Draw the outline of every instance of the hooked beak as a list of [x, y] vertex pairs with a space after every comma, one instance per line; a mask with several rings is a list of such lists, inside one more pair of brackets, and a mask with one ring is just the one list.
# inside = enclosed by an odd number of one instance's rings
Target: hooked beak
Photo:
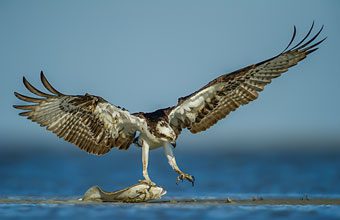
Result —
[[176, 145], [176, 142], [172, 142], [170, 143], [175, 149]]

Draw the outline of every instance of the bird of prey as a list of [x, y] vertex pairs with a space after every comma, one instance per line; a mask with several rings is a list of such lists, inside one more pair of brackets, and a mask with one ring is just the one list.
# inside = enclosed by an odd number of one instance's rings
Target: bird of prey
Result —
[[327, 38], [316, 41], [324, 26], [314, 35], [310, 37], [314, 26], [314, 22], [305, 37], [292, 47], [296, 34], [296, 29], [295, 25], [291, 40], [283, 52], [267, 60], [243, 68], [228, 74], [221, 75], [190, 95], [179, 98], [177, 105], [146, 113], [142, 112], [132, 113], [121, 107], [111, 104], [101, 97], [89, 94], [81, 95], [66, 95], [55, 89], [47, 80], [41, 71], [41, 80], [48, 93], [39, 90], [23, 78], [23, 83], [28, 90], [39, 97], [30, 97], [15, 92], [15, 96], [22, 101], [29, 102], [29, 105], [14, 105], [14, 108], [25, 110], [18, 115], [24, 116], [51, 131], [61, 138], [74, 144], [83, 150], [96, 155], [102, 155], [107, 153], [114, 147], [125, 151], [133, 143], [142, 148], [143, 182], [152, 185], [153, 183], [148, 174], [148, 162], [149, 150], [164, 147], [165, 154], [171, 167], [179, 174], [176, 182], [186, 180], [193, 184], [195, 180], [193, 176], [182, 171], [178, 166], [171, 146], [176, 147], [176, 141], [182, 130], [186, 128], [193, 133], [197, 133], [207, 129], [241, 106], [255, 100], [267, 84], [280, 75], [318, 49], [317, 46]]

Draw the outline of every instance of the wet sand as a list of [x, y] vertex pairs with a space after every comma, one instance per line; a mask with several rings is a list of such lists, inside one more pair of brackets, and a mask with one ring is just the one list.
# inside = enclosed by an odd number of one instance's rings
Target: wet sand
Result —
[[[306, 197], [302, 198], [268, 198], [256, 197], [258, 198], [240, 199], [227, 198], [221, 199], [173, 199], [164, 199], [146, 202], [138, 203], [133, 204], [147, 204], [154, 205], [158, 204], [175, 205], [224, 205], [229, 206], [252, 205], [256, 206], [267, 205], [278, 205], [276, 206], [285, 205], [340, 205], [340, 198], [310, 198]], [[112, 205], [118, 204], [120, 205], [124, 203], [118, 202], [106, 202], [86, 201], [82, 201], [78, 199], [44, 199], [20, 198], [16, 199], [8, 198], [0, 198], [0, 204], [57, 204], [94, 205], [96, 204], [101, 205], [105, 204]]]

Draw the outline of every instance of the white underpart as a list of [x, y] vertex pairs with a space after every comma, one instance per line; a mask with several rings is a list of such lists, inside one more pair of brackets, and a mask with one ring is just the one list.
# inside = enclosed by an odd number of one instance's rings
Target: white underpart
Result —
[[140, 133], [140, 135], [138, 139], [139, 145], [143, 146], [144, 141], [145, 142], [148, 143], [150, 150], [152, 150], [161, 147], [164, 143], [164, 141], [159, 138], [155, 137], [148, 129], [147, 126], [144, 131]]
[[145, 128], [145, 121], [140, 118], [130, 114], [127, 110], [124, 110], [117, 107], [108, 103], [99, 103], [96, 107], [95, 111], [99, 116], [104, 123], [104, 125], [112, 131], [111, 134], [113, 138], [117, 138], [119, 135], [123, 136], [127, 136], [127, 134], [131, 134], [135, 132], [135, 131], [139, 131], [142, 132], [144, 126]]
[[[115, 138], [119, 136], [124, 136], [132, 133], [136, 131], [140, 131], [140, 138], [138, 139], [139, 143], [142, 147], [142, 156], [143, 176], [145, 180], [151, 181], [148, 174], [148, 170], [149, 150], [162, 146], [165, 142], [154, 136], [149, 130], [145, 119], [140, 118], [130, 114], [128, 111], [118, 108], [115, 106], [108, 103], [99, 103], [95, 110], [99, 115], [104, 122], [105, 125], [109, 127], [112, 131], [112, 137]], [[160, 126], [160, 125], [156, 127], [161, 133], [165, 134], [170, 137], [175, 137], [174, 131], [165, 126]]]
[[205, 103], [211, 101], [211, 98], [215, 96], [216, 91], [221, 90], [224, 85], [223, 83], [219, 83], [204, 89], [193, 96], [186, 100], [180, 105], [175, 108], [169, 115], [169, 119], [170, 123], [176, 126], [177, 126], [178, 122], [177, 121], [179, 120], [184, 121], [187, 117], [191, 122], [195, 121], [198, 112], [204, 107]]
[[152, 150], [161, 147], [166, 143], [170, 141], [175, 141], [176, 137], [177, 137], [175, 133], [171, 127], [165, 126], [161, 126], [161, 123], [156, 126], [156, 128], [157, 132], [162, 134], [166, 136], [167, 137], [156, 137], [149, 129], [146, 122], [142, 124], [139, 137], [138, 138], [138, 143], [141, 147], [143, 144], [143, 142], [147, 142], [149, 146], [150, 150]]

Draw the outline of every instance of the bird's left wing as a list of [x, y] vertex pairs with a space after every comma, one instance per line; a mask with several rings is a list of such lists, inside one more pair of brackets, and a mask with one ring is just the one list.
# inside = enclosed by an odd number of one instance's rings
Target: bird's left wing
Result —
[[207, 129], [239, 107], [248, 103], [254, 100], [258, 97], [258, 93], [264, 89], [265, 85], [269, 84], [273, 78], [276, 78], [303, 59], [309, 54], [318, 49], [317, 46], [326, 39], [325, 38], [315, 43], [314, 41], [322, 31], [323, 27], [311, 39], [307, 40], [313, 28], [314, 22], [308, 33], [298, 44], [291, 48], [290, 47], [296, 35], [296, 30], [295, 25], [293, 36], [286, 49], [278, 55], [262, 62], [252, 65], [246, 67], [231, 73], [223, 75], [215, 79], [199, 90], [188, 96], [179, 98], [177, 106], [168, 109], [167, 111], [169, 122], [178, 135], [183, 128], [188, 128], [193, 134]]
[[120, 107], [112, 105], [100, 97], [87, 94], [83, 95], [65, 95], [54, 89], [41, 71], [41, 81], [45, 87], [51, 94], [44, 93], [33, 86], [23, 77], [24, 84], [28, 90], [40, 98], [29, 97], [15, 92], [16, 97], [31, 104], [27, 105], [15, 105], [14, 107], [25, 111], [20, 113], [21, 116], [25, 116], [32, 121], [37, 123], [56, 134], [59, 137], [76, 145], [80, 148], [90, 153], [99, 155], [104, 154], [110, 151], [112, 147], [117, 147], [120, 149], [127, 149], [133, 141], [136, 131], [139, 131], [143, 123], [142, 119], [132, 115], [126, 110]]

